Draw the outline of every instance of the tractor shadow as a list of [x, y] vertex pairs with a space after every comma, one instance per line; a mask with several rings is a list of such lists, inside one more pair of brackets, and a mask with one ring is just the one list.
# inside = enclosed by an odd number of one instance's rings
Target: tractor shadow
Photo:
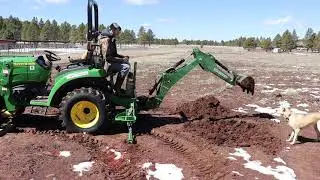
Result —
[[59, 131], [64, 129], [61, 127], [61, 123], [58, 120], [57, 116], [47, 116], [35, 114], [24, 114], [19, 116], [18, 116], [15, 118], [16, 126], [15, 132], [23, 132], [25, 128], [26, 129], [33, 129], [36, 131]]
[[[134, 124], [133, 129], [133, 131], [136, 135], [151, 134], [152, 129], [172, 124], [181, 124], [189, 121], [188, 119], [182, 116], [176, 115], [169, 115], [163, 114], [159, 115], [149, 114], [137, 114], [137, 120]], [[128, 132], [128, 128], [126, 123], [124, 122], [114, 122], [109, 124], [109, 126], [106, 131], [100, 132], [99, 131], [98, 135], [107, 135], [113, 134], [111, 135], [122, 133], [126, 133]]]
[[297, 140], [297, 144], [304, 144], [310, 142], [316, 143], [320, 143], [320, 141], [316, 140], [318, 139], [307, 138], [309, 137], [298, 136]]
[[[185, 113], [181, 112], [177, 114], [173, 114], [161, 113], [157, 114], [153, 112], [148, 112], [144, 113], [137, 114], [137, 120], [134, 125], [133, 130], [136, 135], [150, 134], [153, 129], [168, 125], [190, 123], [194, 121], [200, 121], [203, 119], [192, 119], [186, 116]], [[61, 122], [59, 121], [57, 116], [45, 116], [41, 114], [26, 114], [28, 113], [22, 115], [15, 118], [16, 124], [16, 130], [13, 132], [22, 132], [26, 129], [33, 129], [36, 131], [64, 131], [65, 129], [61, 127]], [[127, 133], [128, 131], [127, 124], [123, 122], [111, 122], [113, 123], [108, 123], [106, 128], [93, 134], [94, 135], [111, 135], [123, 133]], [[216, 121], [233, 119], [246, 118], [251, 118], [255, 117], [261, 119], [270, 119], [275, 118], [271, 115], [265, 113], [249, 114], [235, 113], [237, 114], [230, 114], [229, 116], [217, 117], [209, 117], [205, 119], [212, 121]]]
[[[267, 119], [272, 119], [275, 117], [271, 115], [266, 113], [247, 114], [235, 113], [237, 114], [232, 114], [228, 116], [213, 118], [213, 117], [198, 119], [192, 119], [187, 117], [184, 112], [179, 112], [179, 114], [171, 114], [169, 115], [165, 113], [164, 114], [156, 115], [152, 113], [140, 114], [137, 115], [137, 120], [135, 124], [134, 123], [134, 127], [133, 131], [137, 136], [145, 134], [150, 134], [153, 129], [168, 125], [190, 123], [194, 121], [200, 121], [204, 119], [206, 119], [210, 121], [218, 121], [223, 120], [252, 118]], [[127, 133], [128, 129], [126, 123], [111, 123], [113, 124], [109, 124], [108, 130], [107, 130], [103, 132], [99, 132], [98, 135], [107, 135], [107, 134], [111, 135], [122, 133]]]

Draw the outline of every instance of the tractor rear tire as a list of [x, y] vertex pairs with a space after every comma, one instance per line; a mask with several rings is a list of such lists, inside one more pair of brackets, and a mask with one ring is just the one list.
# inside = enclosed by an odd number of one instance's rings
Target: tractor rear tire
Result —
[[62, 127], [64, 127], [68, 133], [76, 133], [80, 132], [93, 133], [98, 131], [105, 124], [106, 118], [106, 112], [105, 105], [106, 103], [104, 94], [100, 91], [96, 89], [90, 88], [86, 88], [82, 87], [81, 89], [76, 89], [72, 91], [67, 93], [67, 94], [62, 100], [60, 104], [60, 118], [59, 118], [62, 122]]

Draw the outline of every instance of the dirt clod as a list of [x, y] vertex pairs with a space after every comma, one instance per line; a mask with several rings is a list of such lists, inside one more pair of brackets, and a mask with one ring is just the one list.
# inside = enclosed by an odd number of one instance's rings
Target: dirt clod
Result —
[[222, 117], [228, 115], [231, 111], [227, 108], [221, 105], [219, 100], [217, 99], [213, 96], [205, 96], [193, 101], [181, 104], [176, 108], [175, 113], [181, 113], [185, 114], [188, 118], [193, 119], [213, 118], [217, 118]]

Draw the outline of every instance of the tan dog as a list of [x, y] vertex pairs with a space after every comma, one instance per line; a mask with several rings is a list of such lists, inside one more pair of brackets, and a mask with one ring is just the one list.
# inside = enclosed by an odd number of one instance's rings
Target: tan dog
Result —
[[282, 115], [288, 124], [293, 130], [290, 136], [286, 141], [293, 141], [289, 144], [295, 144], [298, 135], [301, 129], [302, 129], [310, 125], [314, 125], [314, 128], [316, 132], [317, 136], [317, 140], [320, 141], [320, 112], [314, 112], [306, 114], [297, 114], [289, 108], [282, 108], [280, 114], [281, 115]]

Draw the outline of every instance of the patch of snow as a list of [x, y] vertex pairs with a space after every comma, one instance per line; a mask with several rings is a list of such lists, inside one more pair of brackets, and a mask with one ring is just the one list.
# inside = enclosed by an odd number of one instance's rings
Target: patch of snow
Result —
[[286, 84], [278, 84], [278, 86], [286, 86]]
[[227, 157], [227, 159], [234, 160], [238, 160], [236, 158], [232, 157], [228, 156], [230, 157]]
[[272, 118], [274, 119], [269, 119], [272, 121], [278, 123], [282, 122], [278, 119]]
[[114, 160], [119, 160], [122, 156], [122, 154], [121, 153], [114, 150], [115, 149], [111, 149], [109, 150], [115, 154], [115, 156]]
[[269, 79], [271, 78], [267, 76], [267, 77], [264, 78]]
[[233, 111], [238, 112], [245, 113], [249, 113], [246, 111], [248, 110], [241, 107], [240, 107], [236, 109], [232, 109]]
[[282, 93], [288, 95], [294, 95], [298, 94], [298, 90], [296, 90], [292, 88], [287, 88], [289, 89], [282, 90]]
[[283, 160], [279, 157], [277, 158], [272, 159], [277, 162], [282, 163], [286, 165], [287, 164], [283, 161], [285, 160]]
[[[245, 106], [250, 107], [255, 108], [254, 112], [255, 111], [261, 113], [266, 113], [274, 116], [278, 116], [279, 118], [280, 114], [279, 112], [280, 108], [289, 108], [291, 106], [289, 102], [287, 101], [280, 101], [279, 103], [279, 107], [275, 108], [267, 107], [260, 107], [259, 105], [253, 104], [249, 104]], [[280, 120], [278, 119], [270, 119], [275, 122], [280, 123]], [[298, 109], [293, 109], [294, 111], [298, 112], [300, 112], [296, 110]]]
[[260, 92], [265, 93], [272, 93], [276, 91], [281, 90], [277, 88], [274, 88], [270, 90], [263, 90]]
[[93, 165], [94, 162], [93, 161], [91, 162], [82, 162], [76, 165], [73, 165], [73, 171], [78, 172], [79, 176], [82, 176], [83, 175], [83, 171], [89, 171]]
[[60, 151], [59, 156], [67, 157], [71, 156], [71, 155], [70, 151]]
[[254, 110], [257, 112], [270, 114], [272, 114], [276, 113], [276, 110], [271, 108], [272, 107], [259, 107]]
[[280, 108], [288, 108], [292, 105], [287, 101], [281, 101], [279, 102]]
[[311, 94], [319, 94], [320, 91], [310, 91]]
[[240, 176], [245, 176], [237, 171], [232, 171], [233, 174], [236, 174]]
[[246, 168], [254, 170], [266, 175], [272, 175], [277, 179], [284, 179], [288, 180], [292, 179], [296, 180], [296, 176], [293, 170], [294, 169], [289, 168], [285, 166], [277, 166], [274, 168], [273, 168], [270, 166], [265, 167], [260, 164], [263, 164], [259, 161], [252, 161], [250, 160], [251, 156], [250, 154], [241, 148], [235, 148], [235, 153], [229, 153], [229, 154], [234, 156], [243, 157], [244, 160], [247, 161], [244, 165], [245, 167]]
[[256, 108], [260, 107], [260, 106], [253, 104], [249, 104], [245, 106], [250, 107]]
[[272, 87], [268, 85], [264, 86], [264, 88], [271, 89]]
[[317, 99], [320, 98], [320, 96], [312, 94], [310, 94], [311, 96]]
[[303, 92], [307, 92], [310, 91], [310, 88], [298, 88], [297, 91]]
[[298, 104], [297, 107], [309, 107], [309, 105], [305, 103], [301, 104]]
[[184, 178], [183, 173], [182, 175], [182, 170], [181, 168], [177, 168], [175, 165], [171, 164], [163, 164], [155, 163], [155, 171], [151, 170], [150, 167], [153, 164], [151, 163], [144, 163], [142, 167], [147, 170], [147, 173], [146, 178], [149, 180], [151, 177], [156, 178], [160, 180], [168, 180], [166, 179], [175, 180], [180, 180]]

